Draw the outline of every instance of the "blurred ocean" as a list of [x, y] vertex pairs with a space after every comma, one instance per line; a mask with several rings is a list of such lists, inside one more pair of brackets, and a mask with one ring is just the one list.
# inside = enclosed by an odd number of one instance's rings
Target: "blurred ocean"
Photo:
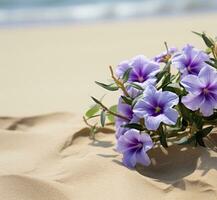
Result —
[[84, 23], [108, 20], [118, 20], [150, 16], [163, 15], [173, 15], [190, 13], [201, 12], [217, 12], [217, 0], [0, 0], [0, 25], [44, 24], [53, 23]]

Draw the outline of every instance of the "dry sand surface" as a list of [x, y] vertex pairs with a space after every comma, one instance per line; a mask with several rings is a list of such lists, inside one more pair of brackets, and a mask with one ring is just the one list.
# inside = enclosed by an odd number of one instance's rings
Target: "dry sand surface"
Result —
[[94, 200], [109, 199], [138, 200], [145, 199], [150, 200], [154, 199], [169, 200], [189, 200], [196, 199], [217, 200], [217, 152], [200, 148], [194, 149], [190, 147], [170, 147], [167, 156], [158, 147], [150, 152], [150, 156], [155, 159], [156, 164], [146, 168], [138, 166], [136, 170], [130, 170], [122, 166], [121, 162], [121, 157], [114, 149], [115, 140], [112, 129], [102, 129], [97, 135], [95, 143], [88, 138], [89, 133], [87, 128], [84, 127], [81, 121], [71, 114], [67, 113], [57, 113], [47, 115], [25, 118], [0, 118], [0, 125], [0, 200], [74, 200], [72, 199], [84, 200], [89, 199]]
[[[201, 48], [202, 41], [192, 34], [191, 30], [201, 31], [205, 30], [212, 35], [217, 34], [216, 24], [217, 15], [209, 15], [197, 15], [186, 17], [160, 18], [128, 22], [91, 25], [53, 27], [4, 29], [0, 30], [0, 92], [1, 117], [0, 122], [0, 200], [87, 200], [107, 199], [130, 200], [152, 199], [167, 200], [189, 200], [196, 199], [217, 200], [217, 152], [210, 149], [174, 146], [169, 148], [167, 156], [158, 147], [149, 152], [155, 164], [145, 168], [137, 165], [136, 170], [129, 170], [121, 164], [121, 156], [115, 150], [114, 130], [110, 129], [103, 129], [97, 134], [95, 143], [88, 138], [89, 132], [81, 119], [82, 113], [89, 103], [89, 95], [99, 97], [105, 93], [93, 84], [93, 80], [107, 80], [107, 66], [116, 64], [121, 60], [143, 53], [150, 57], [162, 50], [164, 40], [179, 47], [190, 42]], [[216, 134], [212, 134], [207, 142], [212, 149], [217, 143]], [[108, 97], [107, 101], [112, 104], [114, 97]], [[56, 111], [69, 111], [60, 113], [46, 114]]]

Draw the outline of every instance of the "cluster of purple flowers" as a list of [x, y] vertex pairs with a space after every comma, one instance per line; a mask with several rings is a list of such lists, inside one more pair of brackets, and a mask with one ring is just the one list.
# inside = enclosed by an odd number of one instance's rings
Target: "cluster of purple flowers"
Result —
[[[123, 162], [127, 167], [132, 168], [138, 163], [147, 166], [150, 164], [150, 160], [146, 152], [155, 146], [149, 133], [157, 133], [162, 126], [172, 126], [176, 125], [177, 121], [180, 116], [180, 112], [177, 105], [182, 104], [188, 109], [192, 111], [198, 111], [201, 116], [211, 116], [217, 108], [217, 70], [206, 63], [210, 60], [209, 55], [203, 51], [197, 49], [190, 45], [186, 45], [180, 52], [175, 48], [171, 48], [152, 59], [148, 59], [141, 55], [135, 57], [129, 60], [121, 62], [117, 67], [116, 74], [119, 79], [123, 78], [126, 71], [130, 69], [128, 80], [125, 84], [130, 98], [133, 100], [131, 104], [125, 102], [121, 96], [119, 100], [117, 112], [123, 116], [125, 116], [125, 119], [116, 117], [116, 127], [117, 149], [119, 152], [123, 154]], [[184, 95], [178, 95], [174, 92], [165, 90], [167, 89], [160, 87], [159, 86], [158, 74], [162, 72], [161, 67], [162, 63], [168, 63], [178, 69], [180, 77], [177, 82], [182, 89]], [[134, 128], [130, 128], [127, 124], [139, 124], [143, 126], [145, 130], [138, 130]], [[143, 89], [133, 88], [130, 83], [136, 84]]]
[[[84, 117], [84, 121], [90, 128], [91, 136], [94, 140], [95, 134], [99, 128], [94, 120], [94, 125], [86, 121], [96, 117], [100, 118], [101, 127], [114, 123], [116, 128], [117, 151], [123, 154], [123, 164], [130, 168], [134, 168], [138, 164], [147, 166], [152, 162], [148, 155], [150, 150], [159, 144], [166, 148], [173, 144], [179, 145], [188, 144], [206, 146], [204, 139], [212, 130], [217, 122], [217, 40], [211, 38], [204, 33], [195, 33], [201, 37], [207, 47], [205, 51], [197, 49], [191, 45], [187, 44], [180, 50], [174, 47], [169, 48], [165, 42], [166, 51], [150, 59], [142, 55], [136, 56], [119, 64], [114, 72], [111, 66], [109, 66], [113, 82], [108, 84], [96, 82], [101, 87], [110, 91], [115, 91], [120, 90], [121, 94], [118, 101], [118, 105], [114, 105], [110, 107], [105, 106], [102, 101], [92, 97], [93, 100], [96, 104], [87, 111]], [[174, 74], [171, 71], [172, 67], [176, 69]]]

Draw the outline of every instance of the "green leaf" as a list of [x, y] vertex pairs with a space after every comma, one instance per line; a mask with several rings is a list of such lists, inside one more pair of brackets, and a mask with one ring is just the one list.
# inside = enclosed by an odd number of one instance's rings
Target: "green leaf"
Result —
[[170, 69], [171, 62], [168, 62], [165, 66], [162, 71], [161, 71], [156, 75], [157, 79], [157, 82], [161, 82], [160, 81], [165, 75], [165, 74], [169, 73], [169, 69]]
[[165, 70], [161, 71], [156, 75], [157, 79], [157, 82], [161, 82], [160, 81], [167, 72], [168, 71], [163, 71]]
[[192, 111], [185, 107], [184, 104], [181, 103], [177, 106], [179, 106], [179, 109], [184, 119], [185, 120], [190, 122], [193, 123]]
[[204, 41], [207, 46], [207, 47], [212, 48], [214, 45], [214, 40], [213, 42], [212, 38], [206, 37], [208, 36], [204, 33], [201, 33], [203, 34], [193, 31], [192, 30], [193, 33], [201, 37]]
[[216, 64], [217, 64], [217, 60], [214, 58], [210, 58], [210, 60], [211, 60]]
[[183, 131], [187, 128], [188, 124], [188, 122], [184, 119], [182, 117], [182, 124], [181, 131]]
[[190, 137], [186, 136], [182, 138], [178, 141], [176, 143], [180, 145], [187, 144], [189, 144], [195, 141], [196, 143], [195, 142], [196, 146], [198, 144], [201, 146], [205, 147], [205, 144], [203, 138], [205, 137], [212, 131], [213, 127], [214, 126], [211, 126], [207, 127], [197, 132], [195, 133], [197, 134], [195, 134], [189, 138]]
[[119, 88], [113, 83], [108, 85], [106, 84], [95, 81], [96, 84], [107, 90], [112, 91], [117, 91]]
[[131, 105], [132, 103], [132, 99], [128, 97], [124, 96], [121, 96], [121, 97], [125, 103]]
[[204, 34], [203, 32], [202, 37], [204, 41], [207, 46], [207, 47], [212, 48], [214, 45], [213, 41], [209, 38], [207, 37], [205, 33]]
[[136, 89], [144, 91], [143, 90], [145, 89], [143, 87], [137, 84], [133, 83], [130, 83], [128, 84]]
[[196, 138], [194, 134], [193, 136], [189, 138], [188, 136], [185, 136], [180, 139], [180, 140], [175, 142], [176, 144], [181, 145], [190, 144], [194, 141], [195, 141]]
[[[109, 113], [107, 114], [108, 120], [112, 123], [116, 122], [115, 121], [115, 116]], [[117, 105], [114, 105], [110, 107], [109, 110], [115, 113], [117, 113]]]
[[161, 124], [158, 130], [160, 137], [160, 142], [163, 147], [167, 148], [168, 147], [166, 135], [163, 129], [163, 128]]
[[199, 144], [200, 146], [205, 147], [206, 147], [204, 142], [203, 137], [199, 136], [201, 135], [196, 135], [196, 144], [195, 145]]
[[206, 147], [203, 139], [205, 137], [212, 131], [213, 127], [214, 126], [210, 126], [205, 128], [201, 130], [200, 130], [195, 134], [196, 140], [196, 144], [199, 144], [201, 146]]
[[170, 81], [172, 82], [173, 81], [177, 78], [177, 75], [171, 75]]
[[94, 102], [100, 105], [101, 105], [101, 102], [97, 99], [95, 97], [91, 97]]
[[117, 105], [114, 105], [110, 107], [109, 110], [115, 113], [117, 113]]
[[109, 113], [108, 112], [107, 117], [110, 123], [115, 123], [115, 116]]
[[200, 134], [202, 137], [206, 137], [213, 129], [215, 127], [212, 126], [208, 126], [210, 127], [207, 127], [203, 129], [202, 130], [197, 132], [196, 134]]
[[132, 104], [133, 107], [143, 96], [143, 94], [140, 94], [140, 95], [133, 99]]
[[169, 127], [167, 127], [167, 132], [170, 134], [177, 136], [178, 132], [183, 131], [185, 131], [188, 125], [188, 124], [184, 119], [180, 118], [178, 118], [176, 125]]
[[101, 115], [100, 113], [100, 118], [101, 126], [104, 127], [105, 126], [106, 114], [105, 110], [102, 110]]
[[166, 73], [164, 80], [163, 79], [162, 84], [160, 88], [164, 89], [165, 87], [171, 83], [170, 78], [171, 78], [171, 74], [169, 72], [167, 75]]
[[129, 124], [123, 125], [121, 126], [125, 128], [136, 129], [140, 131], [143, 131], [144, 129], [144, 127], [139, 124], [135, 123], [131, 123]]
[[185, 136], [183, 137], [179, 140], [174, 143], [181, 145], [190, 143], [189, 142], [189, 137]]
[[130, 68], [125, 71], [122, 79], [124, 83], [128, 81], [130, 73], [132, 69], [133, 68]]
[[209, 54], [212, 53], [212, 49], [208, 47], [205, 49], [205, 53]]
[[157, 79], [157, 83], [159, 83], [161, 80], [165, 75], [165, 74], [170, 73], [170, 69], [171, 63], [170, 61], [167, 63], [166, 64], [162, 70], [156, 75]]
[[92, 106], [85, 114], [87, 118], [89, 118], [93, 116], [97, 113], [98, 113], [99, 109], [100, 111], [100, 107], [97, 103], [96, 105]]
[[95, 134], [96, 134], [98, 130], [97, 126], [97, 122], [95, 125], [90, 128], [90, 131], [91, 137], [94, 141], [95, 139]]
[[181, 87], [176, 87], [175, 85], [171, 84], [167, 85], [164, 89], [164, 91], [169, 91], [174, 93], [178, 95], [178, 96], [183, 95], [184, 95], [184, 93]]
[[197, 114], [194, 113], [192, 116], [193, 118], [193, 123], [196, 125], [197, 129], [200, 129], [198, 130], [202, 129], [204, 123], [203, 122], [203, 118], [202, 117], [197, 115]]
[[202, 37], [202, 34], [194, 31], [191, 32], [193, 33], [201, 37]]
[[217, 64], [215, 63], [213, 63], [209, 61], [205, 61], [207, 64], [215, 68], [217, 68]]

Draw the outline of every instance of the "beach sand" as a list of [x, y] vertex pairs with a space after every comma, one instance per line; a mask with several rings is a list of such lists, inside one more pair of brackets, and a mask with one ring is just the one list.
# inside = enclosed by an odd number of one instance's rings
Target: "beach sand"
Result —
[[[121, 164], [121, 156], [115, 150], [115, 140], [113, 128], [101, 129], [94, 142], [89, 139], [89, 132], [82, 120], [82, 114], [91, 103], [90, 94], [99, 98], [107, 92], [99, 88], [94, 84], [95, 80], [103, 81], [109, 79], [108, 65], [116, 66], [121, 60], [130, 58], [138, 54], [144, 54], [151, 57], [165, 49], [162, 42], [167, 41], [169, 45], [181, 47], [187, 43], [191, 43], [199, 48], [204, 46], [202, 40], [190, 32], [191, 30], [200, 31], [205, 31], [213, 36], [217, 33], [216, 25], [217, 17], [217, 14], [195, 15], [185, 17], [165, 17], [133, 21], [90, 25], [76, 25], [41, 27], [5, 28], [0, 30], [0, 89], [1, 93], [0, 98], [1, 111], [0, 124], [0, 200], [44, 200], [101, 199], [114, 199], [139, 200], [143, 199], [182, 200], [198, 199], [217, 200], [217, 152], [209, 149], [177, 146], [170, 147], [166, 156], [159, 147], [149, 152], [155, 164], [145, 168], [137, 165], [136, 170], [129, 170]], [[206, 142], [212, 149], [217, 143], [216, 134], [214, 132]], [[105, 101], [112, 105], [115, 101], [116, 94], [105, 96]], [[210, 145], [210, 140], [214, 143]]]

